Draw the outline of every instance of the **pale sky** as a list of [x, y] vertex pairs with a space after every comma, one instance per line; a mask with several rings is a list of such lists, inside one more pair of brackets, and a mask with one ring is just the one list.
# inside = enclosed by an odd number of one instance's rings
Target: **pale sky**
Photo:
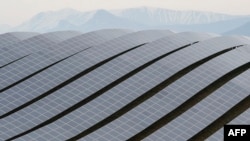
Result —
[[8, 24], [13, 26], [21, 23], [26, 20], [27, 20], [36, 14], [45, 11], [58, 10], [66, 8], [71, 8], [82, 11], [88, 11], [98, 9], [120, 9], [124, 8], [146, 6], [164, 8], [176, 10], [191, 10], [206, 11], [223, 13], [237, 15], [250, 15], [250, 0], [0, 0], [0, 24]]

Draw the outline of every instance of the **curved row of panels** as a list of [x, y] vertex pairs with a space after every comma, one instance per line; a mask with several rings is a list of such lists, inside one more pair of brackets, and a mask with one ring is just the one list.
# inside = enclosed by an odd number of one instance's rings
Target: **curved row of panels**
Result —
[[[180, 141], [190, 139], [222, 140], [222, 129], [209, 131], [209, 127], [214, 126], [222, 128], [224, 124], [233, 123], [249, 124], [249, 104], [244, 104], [245, 100], [250, 104], [250, 70], [250, 40], [246, 37], [228, 37], [202, 33], [194, 33], [190, 32], [176, 33], [166, 30], [151, 30], [134, 32], [120, 29], [106, 29], [83, 34], [78, 32], [72, 31], [55, 32], [42, 34], [34, 33], [8, 33], [0, 35], [0, 140], [54, 140], [115, 140], [175, 140]], [[223, 124], [216, 122], [222, 117]], [[236, 117], [231, 117], [231, 112], [236, 113]], [[240, 107], [236, 112], [234, 111], [234, 107]]]

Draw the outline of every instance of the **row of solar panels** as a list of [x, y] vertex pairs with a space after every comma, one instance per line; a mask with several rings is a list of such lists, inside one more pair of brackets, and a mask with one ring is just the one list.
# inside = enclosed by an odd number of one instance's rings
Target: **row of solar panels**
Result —
[[[194, 33], [188, 32], [176, 33], [166, 30], [151, 30], [135, 32], [127, 30], [115, 29], [106, 29], [83, 34], [78, 32], [70, 31], [41, 34], [33, 33], [8, 33], [0, 35], [0, 140], [54, 140], [130, 140], [174, 140], [201, 139], [222, 140], [222, 126], [227, 123], [239, 123], [250, 124], [250, 103], [250, 70], [250, 40], [246, 37], [228, 37], [202, 33]], [[211, 131], [210, 127], [217, 127]], [[223, 122], [218, 122], [221, 117]]]

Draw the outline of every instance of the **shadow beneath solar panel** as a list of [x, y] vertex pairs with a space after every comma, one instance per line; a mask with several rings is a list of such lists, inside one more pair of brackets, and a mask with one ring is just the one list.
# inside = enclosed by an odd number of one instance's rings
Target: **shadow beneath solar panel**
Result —
[[142, 46], [146, 44], [146, 43], [139, 45], [124, 51], [111, 57], [100, 62], [85, 70], [72, 77], [66, 81], [65, 81], [53, 88], [37, 97], [22, 105], [4, 114], [0, 116], [0, 119], [4, 118], [24, 108], [32, 104], [49, 95], [65, 86], [69, 84], [83, 76], [97, 68], [112, 60], [117, 57], [130, 51]]
[[164, 54], [144, 64], [139, 67], [128, 73], [104, 87], [98, 91], [84, 99], [74, 105], [63, 111], [57, 115], [30, 129], [26, 131], [11, 138], [12, 139], [14, 139], [29, 133], [40, 128], [49, 124], [66, 115], [80, 107], [84, 105], [93, 100], [104, 93], [122, 82], [139, 72], [149, 66], [167, 56], [182, 49], [199, 42], [195, 42], [178, 48], [170, 52]]
[[[247, 97], [233, 107], [225, 113], [220, 117], [210, 124], [205, 128], [195, 135], [188, 140], [191, 140], [193, 141], [198, 140], [203, 140], [207, 138], [213, 134], [214, 133], [232, 120], [245, 111], [250, 108], [250, 93]], [[248, 68], [246, 69], [249, 69], [249, 65]]]
[[[217, 119], [210, 124], [198, 133], [189, 139], [189, 141], [198, 141], [207, 139], [210, 136], [220, 129], [225, 125], [231, 121], [245, 111], [250, 108], [250, 93], [249, 95], [237, 104], [227, 111]], [[250, 68], [250, 63], [239, 68], [238, 72], [235, 72], [235, 74], [230, 74], [226, 75], [224, 79], [233, 79], [230, 77], [237, 75], [238, 75], [245, 70], [246, 70]], [[219, 80], [219, 86], [210, 86], [213, 87], [221, 87], [225, 80]], [[233, 71], [232, 73], [234, 73]]]
[[[30, 55], [29, 53], [28, 55], [26, 55], [17, 59], [6, 64], [2, 66], [0, 66], [0, 69], [5, 67], [20, 60]], [[1, 91], [0, 90], [0, 92], [1, 92]]]
[[[160, 119], [143, 130], [139, 133], [130, 138], [129, 141], [140, 140], [141, 140], [148, 136], [154, 132], [167, 124], [171, 121], [173, 120], [183, 113], [188, 110], [193, 106], [198, 103], [209, 95], [216, 90], [235, 77], [239, 75], [250, 68], [250, 63], [247, 63], [235, 69], [224, 75], [203, 89], [190, 98], [179, 106], [164, 116]], [[247, 109], [247, 105], [242, 104], [244, 106], [240, 108], [242, 109], [236, 108], [240, 111], [233, 113], [235, 110], [231, 111], [232, 115], [228, 114], [224, 117], [223, 116], [223, 120], [219, 120], [220, 123], [217, 122], [218, 125], [213, 125], [218, 127], [215, 127], [219, 129], [225, 124], [221, 124], [224, 123], [230, 119], [232, 120], [235, 116], [237, 116], [243, 112]], [[212, 134], [210, 129], [210, 127], [208, 131], [206, 128], [202, 132], [190, 139], [195, 140], [197, 139], [197, 141], [204, 140], [200, 138], [204, 138], [209, 136], [208, 135]], [[211, 130], [214, 132], [217, 130], [215, 129]], [[248, 104], [249, 109], [249, 105], [250, 101]], [[249, 98], [245, 98], [248, 99], [249, 102]]]
[[[65, 60], [71, 57], [84, 51], [90, 48], [91, 47], [87, 48], [71, 55], [64, 58], [49, 65], [29, 75], [25, 77], [10, 85], [0, 90], [0, 94], [1, 93], [13, 87], [26, 80], [45, 70]], [[2, 118], [0, 115], [0, 119]]]
[[[227, 49], [226, 49], [216, 53], [201, 60], [181, 70], [170, 77], [156, 86], [132, 101], [128, 104], [117, 111], [106, 118], [87, 129], [86, 130], [71, 138], [68, 140], [77, 140], [95, 131], [111, 122], [120, 117], [124, 114], [153, 96], [166, 87], [178, 79], [194, 69], [208, 61], [216, 57], [229, 51], [234, 49], [236, 47], [232, 47]], [[137, 140], [136, 137], [135, 140]], [[130, 140], [132, 141], [134, 139]], [[236, 46], [239, 47], [241, 46]]]
[[[100, 128], [105, 125], [118, 118], [127, 112], [143, 102], [151, 97], [161, 90], [163, 89], [173, 82], [181, 77], [194, 69], [204, 63], [214, 58], [235, 48], [236, 47], [232, 47], [227, 49], [226, 49], [216, 53], [201, 60], [193, 64], [178, 72], [174, 75], [168, 79], [158, 85], [141, 96], [134, 100], [118, 111], [114, 113], [105, 119], [99, 122], [81, 133], [70, 139], [71, 140], [76, 140], [89, 134]], [[103, 88], [90, 96], [86, 98], [69, 108], [59, 114], [44, 122], [26, 131], [11, 138], [12, 139], [14, 139], [29, 133], [42, 127], [53, 122], [71, 112], [84, 105], [102, 94], [110, 89], [114, 87], [123, 81], [129, 78], [135, 74], [140, 71], [159, 60], [179, 50], [194, 44], [194, 43], [184, 46], [179, 48], [171, 52], [165, 54], [141, 66], [120, 78]], [[239, 47], [241, 46], [236, 46]]]
[[139, 45], [122, 52], [109, 58], [102, 61], [83, 71], [77, 74], [66, 81], [65, 81], [53, 88], [44, 93], [37, 97], [18, 107], [0, 116], [0, 119], [4, 118], [24, 108], [34, 103], [47, 96], [60, 89], [76, 80], [90, 72], [99, 67], [112, 60], [117, 57], [130, 51], [142, 46], [146, 44], [146, 43]]

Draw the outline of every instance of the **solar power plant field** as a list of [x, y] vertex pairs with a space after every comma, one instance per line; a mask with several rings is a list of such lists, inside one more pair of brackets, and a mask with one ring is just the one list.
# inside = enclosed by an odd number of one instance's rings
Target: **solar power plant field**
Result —
[[152, 141], [175, 141], [196, 140], [223, 141], [223, 125], [228, 124], [250, 124], [250, 38], [243, 36], [224, 36], [205, 33], [185, 32], [177, 33], [167, 30], [150, 30], [136, 31], [120, 29], [105, 29], [86, 33], [71, 31], [62, 31], [46, 33], [16, 32], [0, 34], [0, 141], [10, 140], [21, 141], [58, 141], [69, 140], [92, 141], [119, 141], [128, 140], [135, 141], [139, 140]]

